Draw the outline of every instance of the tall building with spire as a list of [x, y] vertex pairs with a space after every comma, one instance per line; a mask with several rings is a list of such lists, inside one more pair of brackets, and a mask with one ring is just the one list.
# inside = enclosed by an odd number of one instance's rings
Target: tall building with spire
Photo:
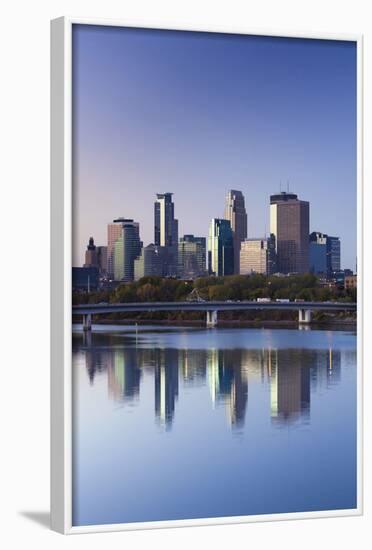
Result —
[[241, 191], [235, 190], [231, 190], [226, 194], [225, 205], [224, 218], [230, 222], [233, 235], [234, 257], [234, 273], [239, 274], [240, 270], [240, 252], [241, 244], [247, 237], [247, 216], [244, 197]]
[[270, 233], [275, 236], [277, 259], [277, 271], [284, 274], [295, 273], [309, 273], [309, 202], [305, 201], [299, 200], [296, 194], [292, 193], [281, 192], [270, 197]]
[[97, 267], [98, 265], [97, 253], [97, 249], [94, 243], [94, 238], [90, 236], [89, 240], [85, 254], [85, 260], [84, 267], [93, 267], [91, 266]]
[[170, 276], [177, 276], [178, 260], [178, 220], [174, 218], [175, 213], [174, 204], [172, 197], [173, 193], [168, 192], [166, 193], [158, 193], [154, 206], [154, 245], [159, 246], [166, 247], [168, 255], [167, 268], [167, 274]]

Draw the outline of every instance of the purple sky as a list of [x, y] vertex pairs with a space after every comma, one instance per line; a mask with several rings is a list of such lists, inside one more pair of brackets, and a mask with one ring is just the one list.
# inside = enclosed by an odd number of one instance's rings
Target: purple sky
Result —
[[248, 215], [248, 237], [262, 236], [269, 228], [269, 195], [288, 187], [302, 199], [310, 201], [310, 229], [338, 236], [341, 240], [342, 267], [355, 268], [356, 254], [356, 46], [354, 42], [296, 39], [74, 25], [73, 42], [73, 265], [82, 265], [88, 238], [93, 236], [97, 245], [106, 244], [106, 225], [120, 215], [140, 221], [141, 237], [145, 244], [153, 241], [153, 205], [156, 192], [173, 192], [180, 236], [187, 232], [206, 237], [211, 217], [222, 217], [227, 189], [239, 189], [244, 193]]

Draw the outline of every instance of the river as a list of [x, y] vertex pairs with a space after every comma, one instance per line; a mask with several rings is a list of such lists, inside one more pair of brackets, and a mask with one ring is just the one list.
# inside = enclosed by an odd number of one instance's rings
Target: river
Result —
[[105, 524], [348, 509], [356, 508], [356, 333], [351, 330], [319, 330], [228, 328], [168, 328], [152, 326], [131, 327], [97, 326], [91, 335], [73, 332], [73, 525]]

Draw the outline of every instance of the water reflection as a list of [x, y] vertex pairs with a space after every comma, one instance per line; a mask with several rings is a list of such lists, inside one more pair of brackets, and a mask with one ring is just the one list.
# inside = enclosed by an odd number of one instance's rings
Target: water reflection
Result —
[[225, 407], [231, 429], [242, 429], [245, 425], [249, 385], [259, 383], [267, 390], [264, 394], [267, 412], [274, 426], [290, 425], [299, 421], [309, 422], [312, 393], [330, 389], [341, 381], [341, 354], [339, 349], [258, 349], [183, 349], [155, 347], [151, 348], [137, 348], [129, 338], [124, 345], [112, 336], [95, 335], [90, 342], [75, 340], [74, 349], [84, 352], [86, 371], [91, 385], [97, 375], [106, 371], [109, 399], [125, 404], [135, 405], [140, 399], [141, 381], [145, 371], [152, 377], [154, 390], [154, 413], [157, 424], [167, 430], [171, 429], [176, 413], [177, 402], [183, 390], [208, 385], [212, 408]]
[[155, 413], [157, 421], [168, 429], [170, 428], [174, 417], [176, 400], [178, 396], [179, 384], [179, 379], [178, 350], [170, 349], [154, 349], [155, 360], [154, 375], [155, 399]]

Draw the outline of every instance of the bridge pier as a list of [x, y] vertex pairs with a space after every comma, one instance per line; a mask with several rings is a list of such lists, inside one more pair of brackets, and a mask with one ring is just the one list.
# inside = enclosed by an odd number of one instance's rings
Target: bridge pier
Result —
[[218, 320], [218, 314], [217, 310], [212, 310], [214, 311], [207, 311], [206, 314], [206, 323], [207, 327], [213, 327], [217, 326]]
[[92, 325], [92, 314], [88, 313], [89, 314], [83, 314], [83, 330], [86, 331], [91, 331]]
[[309, 309], [300, 309], [299, 312], [299, 323], [302, 324], [307, 324], [311, 323], [312, 313], [313, 312]]

